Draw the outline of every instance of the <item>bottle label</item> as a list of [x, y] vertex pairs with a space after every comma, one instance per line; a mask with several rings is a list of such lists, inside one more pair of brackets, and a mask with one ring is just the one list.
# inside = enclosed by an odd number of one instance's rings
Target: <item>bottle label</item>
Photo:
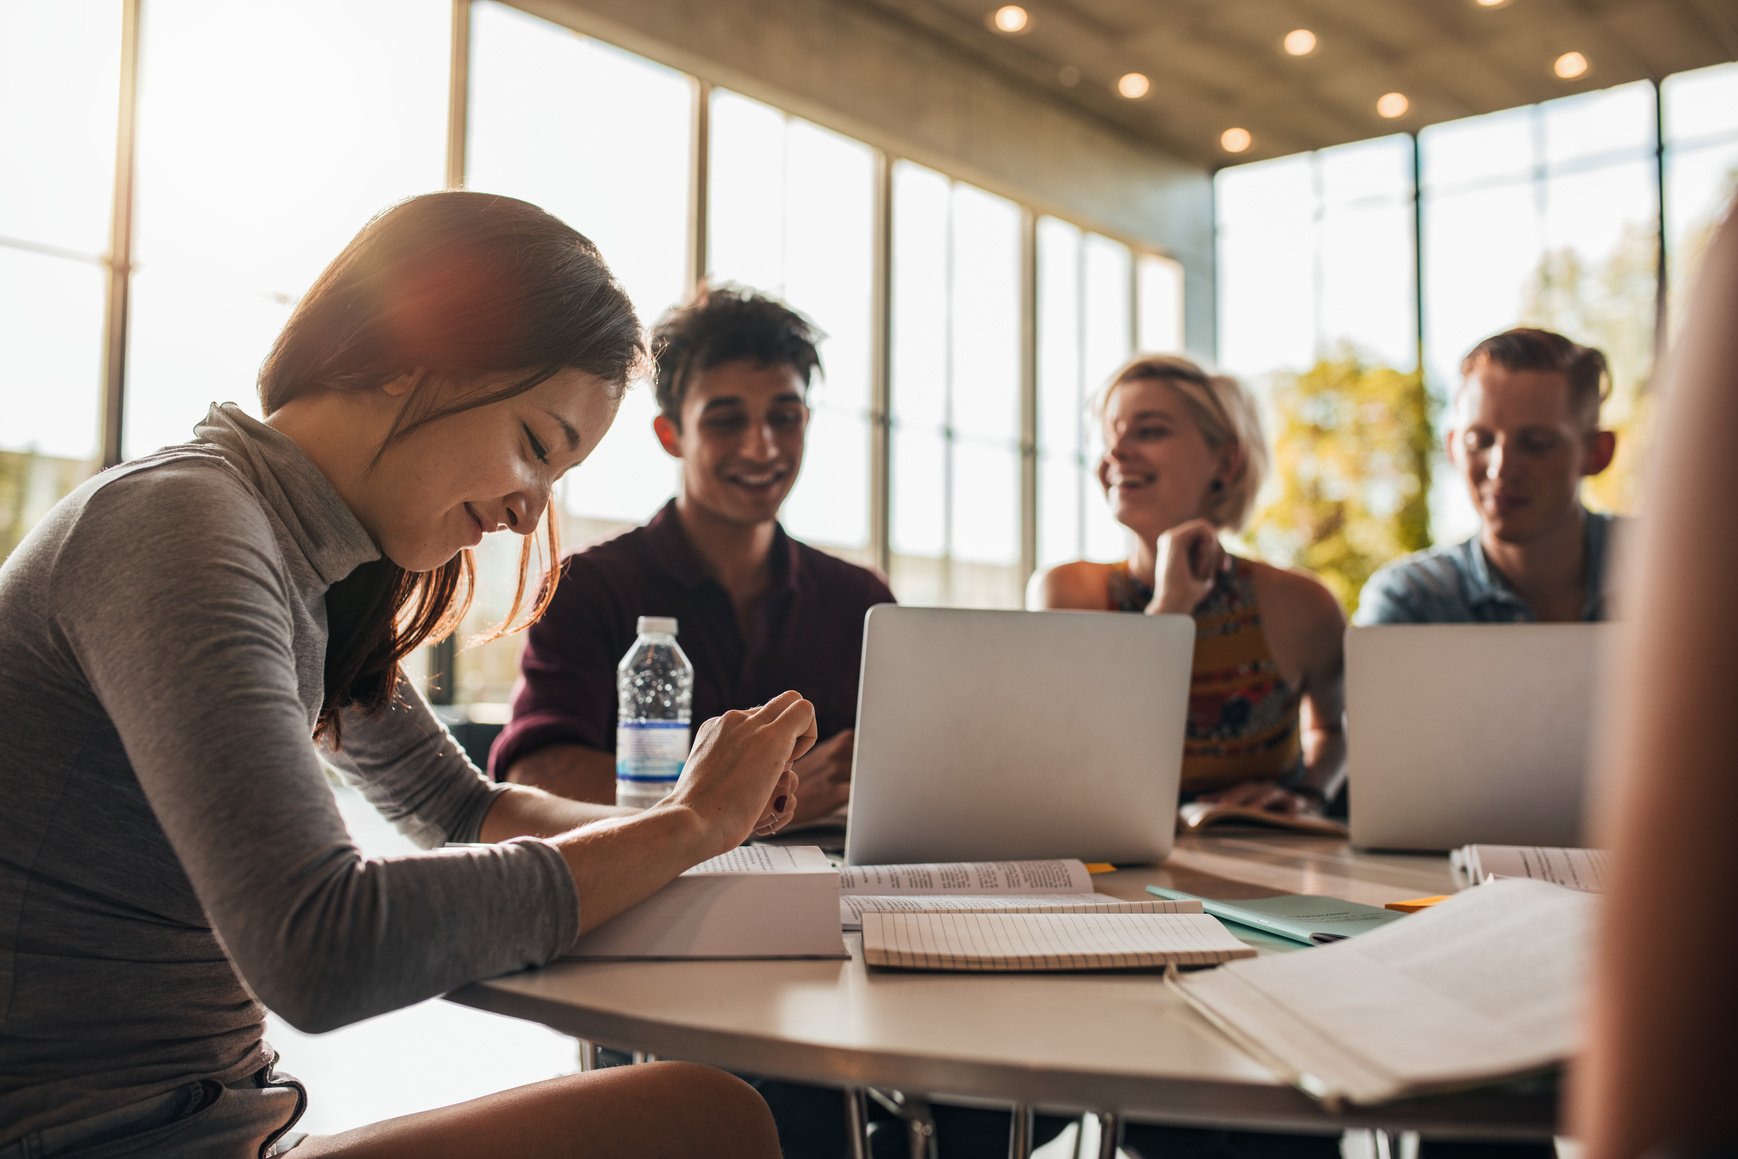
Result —
[[689, 750], [688, 720], [669, 721], [627, 721], [618, 723], [616, 751], [616, 780], [637, 783], [673, 785], [679, 777]]

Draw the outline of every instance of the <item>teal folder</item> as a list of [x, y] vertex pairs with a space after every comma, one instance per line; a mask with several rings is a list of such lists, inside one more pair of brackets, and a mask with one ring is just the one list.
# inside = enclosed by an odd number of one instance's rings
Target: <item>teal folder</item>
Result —
[[1215, 901], [1180, 891], [1149, 884], [1146, 892], [1172, 900], [1201, 900], [1204, 911], [1226, 921], [1306, 944], [1323, 944], [1359, 934], [1406, 916], [1400, 912], [1318, 895], [1287, 895], [1230, 901]]

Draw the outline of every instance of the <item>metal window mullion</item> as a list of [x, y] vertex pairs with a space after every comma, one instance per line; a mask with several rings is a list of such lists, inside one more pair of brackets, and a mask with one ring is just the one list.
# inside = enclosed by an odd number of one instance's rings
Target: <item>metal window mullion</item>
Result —
[[1412, 213], [1411, 217], [1414, 260], [1413, 294], [1415, 315], [1414, 322], [1415, 366], [1421, 381], [1428, 381], [1425, 358], [1425, 264], [1423, 242], [1422, 156], [1419, 135], [1415, 132], [1409, 134], [1412, 146]]
[[470, 35], [472, 6], [471, 0], [452, 0], [450, 34], [448, 107], [445, 167], [445, 187], [451, 189], [461, 188], [465, 185], [467, 163]]
[[1326, 264], [1325, 239], [1327, 212], [1320, 155], [1318, 151], [1311, 154], [1309, 163], [1313, 203], [1311, 219], [1312, 301], [1314, 361], [1318, 363], [1330, 356], [1326, 342], [1326, 323], [1324, 302], [1326, 283]]
[[[471, 0], [452, 0], [451, 10], [446, 146], [444, 164], [444, 186], [449, 189], [464, 188], [467, 167], [470, 36], [472, 8]], [[455, 702], [458, 674], [456, 633], [427, 645], [428, 667], [424, 693], [431, 704], [450, 705]]]
[[1083, 559], [1088, 557], [1087, 523], [1089, 495], [1086, 480], [1089, 439], [1087, 419], [1091, 412], [1089, 403], [1096, 386], [1088, 380], [1087, 322], [1089, 311], [1085, 234], [1077, 229], [1074, 270], [1076, 301], [1075, 321], [1076, 385], [1075, 456], [1077, 463], [1075, 490], [1077, 557]]
[[1656, 292], [1652, 374], [1657, 377], [1657, 371], [1666, 353], [1669, 319], [1669, 260], [1666, 229], [1665, 116], [1662, 85], [1657, 81], [1651, 81], [1654, 100], [1656, 211]]
[[871, 265], [870, 468], [870, 546], [877, 564], [884, 575], [891, 575], [891, 427], [892, 405], [891, 373], [892, 251], [892, 177], [894, 160], [885, 150], [876, 149], [875, 156]]
[[711, 161], [710, 116], [713, 85], [705, 79], [695, 78], [693, 117], [690, 140], [690, 200], [686, 284], [691, 291], [697, 291], [709, 269], [710, 227], [710, 165]]
[[1538, 234], [1537, 258], [1542, 261], [1550, 250], [1548, 188], [1551, 173], [1546, 161], [1545, 125], [1542, 104], [1531, 105], [1529, 120], [1533, 153], [1528, 171], [1533, 195], [1533, 203]]
[[1019, 384], [1020, 396], [1020, 568], [1023, 585], [1036, 569], [1038, 553], [1038, 501], [1037, 318], [1037, 214], [1022, 206], [1020, 269], [1021, 342]]
[[943, 377], [942, 478], [943, 488], [943, 550], [940, 569], [944, 604], [954, 603], [954, 527], [955, 449], [956, 437], [954, 408], [955, 324], [954, 297], [956, 290], [957, 257], [956, 205], [956, 182], [950, 178], [948, 182], [945, 220], [946, 238], [943, 250], [944, 320], [944, 340], [942, 357]]
[[1129, 252], [1130, 259], [1127, 292], [1129, 311], [1129, 321], [1127, 339], [1127, 350], [1132, 354], [1143, 352], [1140, 334], [1142, 297], [1140, 289], [1140, 271], [1141, 253], [1130, 247]]
[[104, 325], [105, 353], [100, 449], [102, 466], [113, 466], [122, 460], [126, 378], [126, 359], [129, 335], [136, 161], [140, 42], [142, 0], [125, 0], [123, 7], [114, 181]]

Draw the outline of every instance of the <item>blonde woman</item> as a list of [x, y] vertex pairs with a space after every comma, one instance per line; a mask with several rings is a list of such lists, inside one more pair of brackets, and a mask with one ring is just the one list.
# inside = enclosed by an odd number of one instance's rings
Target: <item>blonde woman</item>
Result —
[[1231, 554], [1221, 545], [1220, 534], [1243, 527], [1262, 481], [1269, 457], [1254, 402], [1234, 378], [1209, 374], [1183, 357], [1151, 355], [1134, 359], [1114, 375], [1095, 406], [1106, 444], [1097, 475], [1115, 518], [1130, 531], [1130, 556], [1115, 564], [1075, 561], [1035, 574], [1027, 596], [1029, 607], [1192, 615], [1197, 627], [1182, 781], [1185, 799], [1213, 800], [1287, 813], [1319, 812], [1338, 787], [1344, 764], [1342, 643], [1345, 619], [1336, 599], [1313, 577]]

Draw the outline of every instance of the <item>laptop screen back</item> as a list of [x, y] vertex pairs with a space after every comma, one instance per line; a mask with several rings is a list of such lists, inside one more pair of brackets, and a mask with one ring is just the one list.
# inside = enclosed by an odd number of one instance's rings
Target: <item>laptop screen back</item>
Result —
[[846, 852], [848, 864], [1067, 857], [1125, 863], [1157, 862], [1169, 853], [1173, 835], [1195, 626], [1187, 617], [1070, 612], [983, 611], [882, 605], [870, 610], [866, 626]]
[[1347, 634], [1347, 716], [1351, 839], [1360, 848], [1445, 851], [1469, 843], [1575, 846], [1585, 843], [1584, 814], [1600, 661], [1615, 629], [1603, 624], [1500, 624], [1492, 625], [1404, 625], [1352, 628]]

